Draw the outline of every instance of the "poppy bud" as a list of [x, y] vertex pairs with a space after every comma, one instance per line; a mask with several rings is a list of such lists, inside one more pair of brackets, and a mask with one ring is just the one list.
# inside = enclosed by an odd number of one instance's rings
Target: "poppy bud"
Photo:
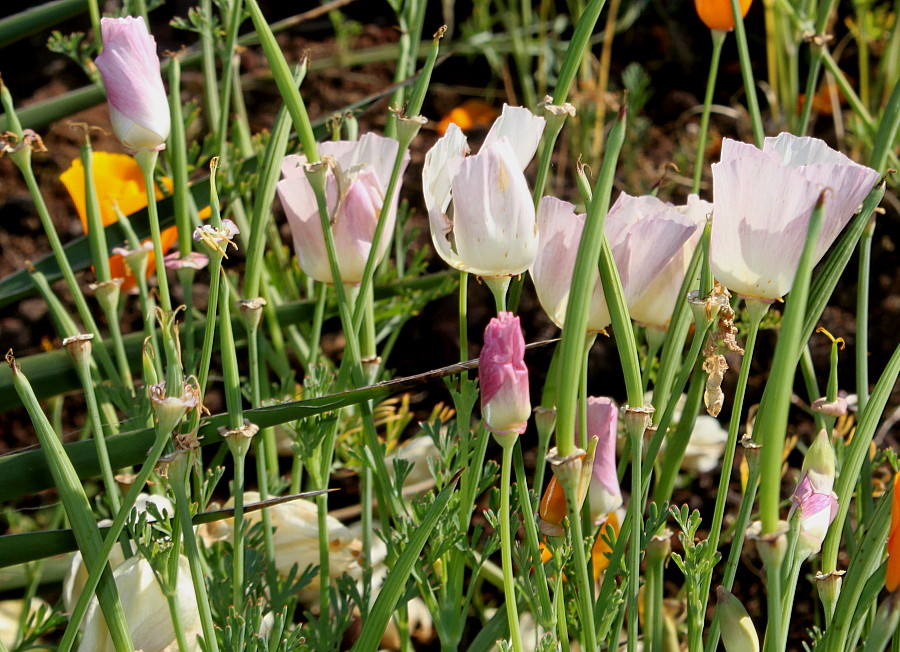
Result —
[[160, 72], [160, 63], [154, 37], [149, 34], [143, 17], [128, 17], [120, 18], [102, 18], [101, 29], [104, 50], [95, 60], [106, 89], [111, 121], [117, 137], [130, 152], [146, 149], [158, 151], [164, 149], [170, 130], [170, 115], [168, 102]]

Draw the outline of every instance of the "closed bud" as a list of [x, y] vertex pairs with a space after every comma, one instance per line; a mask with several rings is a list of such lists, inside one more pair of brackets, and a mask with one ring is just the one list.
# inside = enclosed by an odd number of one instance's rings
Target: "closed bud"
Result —
[[501, 312], [496, 318], [492, 318], [485, 331], [484, 343], [479, 362], [479, 379], [481, 387], [481, 406], [485, 424], [503, 445], [504, 437], [513, 440], [526, 429], [531, 413], [528, 376], [528, 370], [524, 362], [525, 343], [518, 317], [508, 312]]
[[[735, 24], [730, 0], [695, 0], [695, 8], [698, 15], [701, 20], [709, 29], [724, 32], [733, 31]], [[753, 0], [740, 0], [739, 4], [741, 17], [745, 17]]]
[[128, 151], [164, 149], [170, 130], [170, 115], [168, 103], [160, 72], [160, 65], [155, 39], [148, 32], [143, 17], [126, 17], [122, 18], [103, 18], [100, 23], [104, 48], [96, 62], [105, 86], [112, 125], [117, 137]]
[[717, 611], [720, 617], [722, 641], [727, 652], [759, 652], [760, 644], [755, 627], [746, 610], [740, 601], [722, 586], [717, 588]]
[[615, 456], [617, 436], [618, 408], [612, 399], [604, 397], [588, 397], [587, 402], [587, 424], [588, 436], [597, 440], [592, 467], [592, 475], [589, 487], [590, 513], [592, 522], [597, 523], [602, 522], [610, 512], [616, 511], [622, 504], [622, 497], [618, 481]]
[[801, 479], [792, 497], [792, 510], [800, 509], [800, 536], [797, 546], [797, 554], [804, 558], [819, 551], [831, 524], [837, 514], [838, 508], [837, 496], [832, 490], [835, 474], [835, 455], [826, 433], [823, 429], [808, 450], [801, 472]]

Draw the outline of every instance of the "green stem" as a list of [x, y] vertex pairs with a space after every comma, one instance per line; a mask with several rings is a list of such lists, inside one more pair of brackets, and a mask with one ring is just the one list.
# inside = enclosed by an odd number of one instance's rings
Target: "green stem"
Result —
[[[210, 652], [218, 652], [219, 648], [213, 622], [203, 569], [200, 562], [200, 553], [193, 528], [186, 486], [190, 470], [190, 465], [183, 471], [179, 470], [172, 475], [176, 476], [171, 483], [175, 498], [175, 506], [182, 529], [186, 555], [188, 559], [206, 646]], [[176, 455], [191, 455], [191, 453], [183, 452]], [[187, 461], [181, 463], [187, 465]]]
[[[460, 351], [460, 361], [465, 363], [468, 359], [467, 310], [467, 293], [468, 273], [464, 271], [459, 271], [459, 329]], [[467, 378], [467, 373], [463, 373]]]
[[[725, 567], [723, 573], [722, 586], [727, 590], [731, 590], [740, 560], [743, 544], [756, 496], [759, 478], [759, 471], [758, 464], [750, 464], [750, 469], [739, 512], [734, 528], [734, 535]], [[709, 629], [705, 652], [714, 652], [718, 647], [720, 628], [718, 609], [716, 611]]]
[[483, 277], [484, 281], [491, 291], [495, 300], [495, 304], [498, 315], [506, 310], [506, 299], [507, 291], [510, 285], [511, 277], [506, 276], [502, 277]]
[[766, 565], [766, 575], [767, 613], [771, 615], [767, 620], [767, 625], [763, 648], [763, 652], [777, 652], [784, 649], [780, 646], [782, 638], [782, 609], [781, 568], [779, 564]]
[[740, 426], [744, 400], [757, 337], [761, 321], [768, 311], [769, 303], [751, 299], [746, 301], [750, 319], [750, 323], [734, 398], [715, 504], [714, 512], [707, 543], [707, 563], [709, 563], [709, 571], [706, 576], [701, 597], [703, 608], [700, 612], [705, 612], [712, 576], [714, 555], [717, 553], [737, 444], [737, 437]]
[[588, 652], [597, 652], [597, 638], [595, 632], [593, 605], [591, 595], [591, 580], [589, 576], [585, 552], [580, 510], [577, 496], [576, 485], [564, 487], [568, 509], [568, 518], [575, 563], [578, 608], [581, 622], [581, 635], [582, 649]]
[[628, 509], [631, 514], [631, 538], [628, 556], [628, 593], [626, 598], [627, 602], [628, 626], [627, 632], [628, 650], [636, 650], [639, 625], [639, 611], [638, 607], [640, 583], [641, 539], [643, 520], [643, 499], [641, 470], [644, 427], [630, 426], [626, 419], [626, 427], [628, 438], [631, 443], [631, 499]]
[[[523, 648], [519, 623], [516, 587], [513, 575], [512, 548], [513, 542], [510, 527], [510, 499], [511, 489], [510, 485], [512, 454], [517, 437], [507, 437], [497, 438], [503, 449], [501, 476], [500, 497], [501, 501], [499, 515], [501, 535], [501, 548], [504, 592], [506, 609], [512, 643], [512, 649], [516, 652], [522, 652]], [[582, 557], [584, 556], [583, 545], [580, 538], [574, 540], [574, 545], [582, 550]], [[576, 517], [576, 521], [581, 520]]]
[[711, 30], [713, 46], [712, 54], [699, 131], [697, 149], [695, 159], [694, 175], [691, 193], [695, 194], [699, 192], [702, 178], [704, 158], [708, 134], [709, 122], [712, 101], [714, 93], [721, 52], [727, 33], [719, 30]]
[[[232, 604], [237, 613], [241, 615], [244, 598], [244, 549], [243, 542], [244, 530], [243, 526], [244, 508], [244, 490], [245, 452], [232, 449], [234, 460], [234, 478], [232, 488], [232, 493], [234, 504], [234, 521], [232, 547], [233, 563], [232, 570], [233, 574], [232, 581], [233, 592], [232, 597]], [[244, 437], [240, 434], [231, 436]]]
[[212, 32], [212, 0], [201, 0], [201, 14], [205, 19], [205, 27], [200, 31], [202, 52], [203, 88], [206, 122], [211, 135], [215, 136], [215, 131], [219, 125], [220, 108], [218, 94], [218, 84], [214, 40], [214, 36]]
[[856, 345], [856, 378], [858, 402], [858, 413], [863, 410], [868, 400], [869, 394], [868, 340], [869, 294], [872, 244], [875, 226], [875, 219], [874, 214], [861, 235], [859, 246], [859, 259], [857, 291], [857, 301], [856, 320], [857, 324]]
[[762, 445], [760, 463], [761, 467], [760, 512], [763, 534], [772, 534], [778, 528], [781, 479], [782, 456], [794, 379], [802, 347], [802, 329], [808, 302], [809, 288], [816, 244], [821, 228], [825, 206], [823, 194], [819, 199], [811, 215], [804, 245], [794, 281], [785, 306], [781, 330], [776, 345], [773, 362], [758, 413], [754, 429], [754, 439]]
[[748, 108], [752, 124], [755, 144], [761, 149], [763, 145], [765, 136], [762, 119], [759, 107], [755, 83], [752, 70], [752, 61], [750, 57], [747, 41], [746, 33], [739, 0], [730, 0], [734, 19], [735, 28], [734, 30], [738, 47], [741, 68]]
[[[625, 136], [625, 113], [623, 104], [623, 110], [613, 125], [608, 141], [607, 149], [586, 218], [573, 272], [561, 343], [562, 369], [578, 369], [588, 320], [589, 297], [594, 285], [594, 275], [603, 241], [603, 230], [619, 153]], [[560, 378], [559, 386], [556, 440], [558, 455], [564, 458], [572, 454], [575, 448], [574, 438], [575, 411], [579, 381], [578, 374], [569, 374]]]
[[516, 475], [518, 498], [524, 521], [527, 545], [534, 563], [535, 575], [535, 583], [537, 588], [539, 604], [538, 622], [546, 628], [552, 628], [556, 620], [549, 593], [549, 587], [541, 557], [539, 542], [539, 537], [529, 492], [520, 441], [515, 447], [513, 462]]
[[30, 194], [37, 210], [40, 221], [51, 246], [54, 256], [69, 290], [75, 302], [78, 314], [88, 331], [94, 335], [98, 359], [108, 379], [115, 385], [121, 385], [121, 380], [105, 346], [101, 345], [104, 340], [77, 281], [51, 217], [29, 159], [27, 163], [18, 166], [24, 178]]
[[133, 156], [140, 166], [143, 173], [147, 200], [148, 221], [150, 227], [155, 257], [155, 263], [161, 306], [164, 312], [168, 313], [172, 311], [172, 307], [164, 261], [164, 252], [162, 248], [160, 230], [158, 210], [156, 205], [155, 186], [153, 176], [158, 157], [158, 151], [141, 150]]

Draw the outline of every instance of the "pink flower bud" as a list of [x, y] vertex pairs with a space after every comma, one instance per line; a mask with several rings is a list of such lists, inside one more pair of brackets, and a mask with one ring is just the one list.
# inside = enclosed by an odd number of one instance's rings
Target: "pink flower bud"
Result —
[[596, 523], [605, 520], [608, 514], [622, 505], [622, 498], [618, 481], [615, 455], [616, 451], [618, 408], [612, 399], [605, 397], [587, 397], [587, 436], [598, 439], [593, 461], [592, 474], [589, 490], [591, 520]]
[[521, 434], [525, 431], [531, 410], [527, 367], [524, 362], [525, 343], [518, 317], [508, 312], [501, 312], [496, 318], [492, 318], [485, 331], [484, 342], [479, 364], [479, 377], [481, 388], [481, 401], [483, 418], [487, 427], [497, 436]]
[[160, 65], [154, 37], [148, 33], [143, 17], [126, 17], [122, 18], [102, 18], [101, 29], [104, 48], [96, 62], [105, 86], [113, 129], [125, 148], [132, 152], [143, 149], [154, 150], [163, 150], [170, 130], [170, 115], [168, 103], [160, 72]]
[[713, 165], [714, 214], [710, 246], [710, 263], [715, 277], [732, 291], [746, 297], [753, 297], [771, 301], [780, 298], [791, 289], [806, 237], [810, 217], [821, 192], [827, 189], [823, 226], [817, 244], [814, 263], [818, 262], [856, 211], [878, 178], [877, 171], [856, 163], [818, 139], [782, 133], [776, 138], [766, 138], [762, 151], [751, 145], [727, 139], [723, 141], [720, 162]]
[[[396, 140], [368, 133], [358, 141], [334, 141], [321, 144], [318, 151], [328, 166], [326, 181], [326, 198], [342, 282], [359, 284], [362, 280], [364, 268], [372, 247], [372, 242], [399, 145]], [[290, 155], [282, 163], [282, 180], [277, 183], [277, 191], [289, 223], [299, 264], [306, 274], [320, 282], [333, 283], [318, 207], [313, 189], [306, 175], [304, 156]], [[385, 232], [375, 258], [380, 261], [386, 253], [394, 227], [399, 190], [398, 186], [386, 216]], [[407, 152], [401, 170], [401, 177], [410, 158]]]
[[807, 556], [818, 552], [838, 511], [837, 495], [832, 491], [835, 475], [835, 458], [833, 449], [823, 429], [810, 447], [803, 464], [801, 479], [792, 497], [792, 511], [800, 509], [800, 538], [798, 542], [798, 553]]

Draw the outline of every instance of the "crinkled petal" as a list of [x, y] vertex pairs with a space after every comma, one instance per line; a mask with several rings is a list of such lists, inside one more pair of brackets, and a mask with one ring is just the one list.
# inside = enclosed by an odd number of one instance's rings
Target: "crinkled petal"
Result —
[[545, 126], [545, 119], [532, 113], [529, 109], [522, 107], [514, 107], [504, 104], [501, 115], [494, 122], [482, 146], [482, 150], [503, 139], [511, 146], [520, 165], [522, 170], [526, 168], [534, 156]]

